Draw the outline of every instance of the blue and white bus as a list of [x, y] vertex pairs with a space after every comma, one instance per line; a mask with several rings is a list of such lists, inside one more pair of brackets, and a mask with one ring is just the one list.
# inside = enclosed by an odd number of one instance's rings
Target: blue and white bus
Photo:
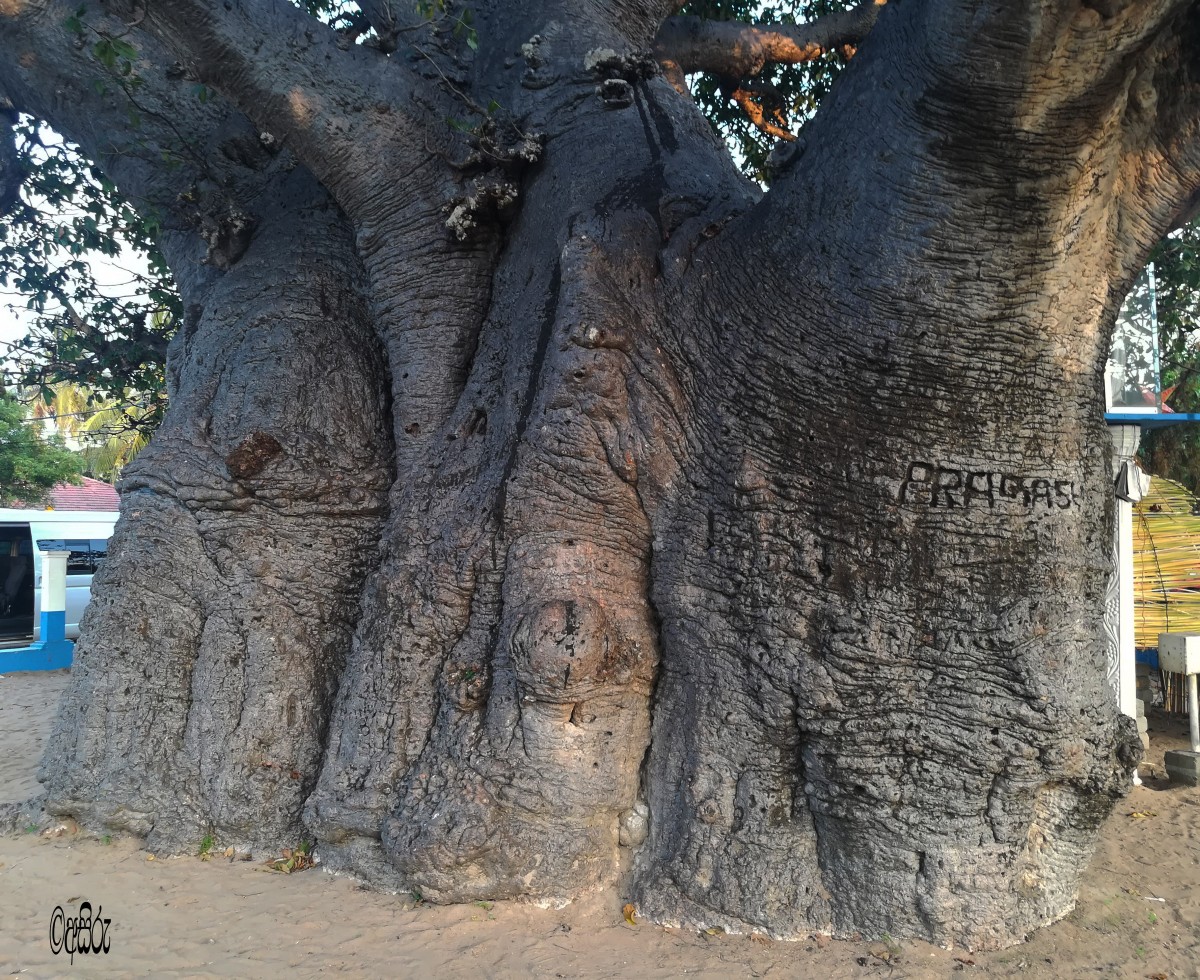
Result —
[[65, 541], [70, 554], [67, 567], [66, 635], [70, 640], [78, 637], [80, 617], [89, 600], [92, 575], [107, 553], [107, 544], [118, 516], [116, 511], [70, 511], [7, 509], [0, 508], [0, 647], [22, 647], [40, 639], [41, 569], [39, 541]]

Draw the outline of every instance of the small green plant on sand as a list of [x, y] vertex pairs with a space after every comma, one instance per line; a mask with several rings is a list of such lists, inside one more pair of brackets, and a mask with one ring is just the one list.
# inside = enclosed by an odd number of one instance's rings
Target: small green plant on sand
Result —
[[268, 861], [265, 866], [267, 870], [288, 874], [312, 868], [316, 863], [312, 854], [312, 843], [302, 841], [294, 848], [285, 848], [282, 852], [282, 856]]
[[214, 838], [212, 834], [206, 834], [200, 842], [198, 854], [201, 858], [207, 858], [212, 850], [215, 843]]

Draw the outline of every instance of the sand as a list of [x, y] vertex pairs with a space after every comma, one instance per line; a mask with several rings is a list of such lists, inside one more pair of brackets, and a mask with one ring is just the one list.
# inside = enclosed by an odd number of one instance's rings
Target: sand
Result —
[[0, 675], [0, 804], [25, 800], [38, 794], [42, 789], [36, 778], [37, 765], [52, 723], [56, 705], [69, 680], [69, 670]]
[[[100, 838], [69, 828], [0, 836], [0, 977], [99, 976], [275, 977], [319, 975], [473, 977], [815, 977], [1063, 977], [1200, 978], [1200, 789], [1173, 787], [1161, 779], [1163, 750], [1184, 746], [1184, 726], [1179, 720], [1151, 719], [1152, 752], [1142, 770], [1147, 784], [1134, 790], [1108, 823], [1073, 913], [1020, 946], [990, 954], [943, 950], [920, 943], [846, 942], [821, 939], [784, 943], [624, 924], [618, 897], [594, 898], [555, 912], [517, 903], [436, 907], [362, 889], [353, 881], [312, 870], [285, 876], [221, 856], [150, 859], [137, 840]], [[66, 678], [62, 672], [0, 676], [0, 805], [36, 792], [35, 768]], [[86, 900], [107, 919], [110, 951], [104, 955], [52, 954], [48, 931], [56, 905], [72, 917]]]

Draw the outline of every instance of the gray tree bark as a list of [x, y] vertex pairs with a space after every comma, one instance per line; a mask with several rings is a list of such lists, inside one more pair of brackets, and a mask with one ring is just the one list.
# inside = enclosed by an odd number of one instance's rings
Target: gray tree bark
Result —
[[[1200, 191], [1194, 3], [889, 4], [765, 196], [743, 181], [696, 108], [659, 73], [649, 53], [676, 3], [477, 4], [471, 41], [446, 20], [355, 47], [282, 1], [174, 2], [89, 15], [88, 26], [135, 40], [147, 128], [131, 134], [112, 124], [121, 99], [87, 84], [102, 69], [59, 27], [70, 5], [27, 2], [0, 8], [0, 94], [78, 140], [133, 200], [157, 207], [190, 321], [172, 349], [169, 422], [125, 478], [122, 517], [84, 625], [71, 685], [42, 768], [50, 810], [181, 850], [205, 835], [255, 851], [314, 838], [327, 865], [440, 901], [516, 897], [554, 903], [618, 883], [620, 841], [635, 849], [631, 888], [651, 918], [781, 935], [886, 933], [975, 946], [1001, 946], [1068, 912], [1099, 825], [1128, 786], [1139, 743], [1104, 687], [1102, 609], [1111, 509], [1100, 382], [1110, 329], [1122, 296], [1154, 241], [1190, 211]], [[405, 25], [395, 4], [368, 5], [373, 23]], [[197, 80], [222, 95], [214, 104], [194, 99]]]

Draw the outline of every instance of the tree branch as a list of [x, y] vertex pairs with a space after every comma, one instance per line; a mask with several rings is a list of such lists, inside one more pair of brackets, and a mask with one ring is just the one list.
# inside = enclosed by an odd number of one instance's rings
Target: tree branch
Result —
[[0, 87], [16, 109], [46, 121], [98, 163], [140, 213], [158, 215], [164, 230], [159, 243], [170, 253], [175, 272], [190, 264], [197, 276], [210, 277], [213, 271], [197, 265], [204, 254], [199, 236], [178, 233], [190, 225], [197, 187], [208, 185], [224, 195], [227, 173], [213, 171], [229, 164], [227, 157], [207, 153], [207, 141], [231, 120], [231, 109], [217, 98], [201, 102], [188, 82], [152, 64], [171, 60], [157, 42], [117, 20], [93, 12], [86, 18], [87, 30], [111, 37], [123, 31], [139, 49], [136, 96], [128, 78], [106, 68], [93, 54], [92, 44], [63, 26], [77, 6], [69, 0], [0, 9], [3, 56], [0, 60]]
[[[200, 0], [181, 0], [168, 4], [146, 4], [143, 27], [179, 53], [204, 82], [223, 94], [272, 136], [282, 139], [339, 200], [347, 186], [377, 171], [381, 153], [402, 169], [423, 159], [423, 127], [406, 112], [419, 79], [394, 60], [369, 47], [346, 44], [339, 34], [284, 0], [234, 0], [216, 5]], [[364, 4], [364, 11], [387, 29], [395, 12], [389, 3]]]
[[1150, 149], [1134, 156], [1141, 164], [1140, 185], [1158, 191], [1147, 196], [1150, 219], [1156, 226], [1163, 222], [1173, 231], [1200, 216], [1200, 72], [1195, 63], [1193, 41], [1200, 33], [1200, 8], [1194, 5], [1179, 14], [1175, 28], [1166, 31], [1160, 54], [1151, 61], [1152, 66], [1135, 85], [1132, 102], [1143, 125], [1152, 128], [1153, 135], [1148, 141]]
[[[1200, 29], [1200, 9], [1193, 0], [1131, 0], [1108, 17], [1097, 9], [1064, 4], [1037, 14], [1010, 0], [889, 5], [882, 11], [883, 29], [873, 31], [793, 150], [783, 154], [770, 189], [759, 206], [733, 221], [706, 247], [709, 266], [728, 270], [733, 282], [764, 281], [764, 269], [807, 269], [803, 290], [778, 274], [774, 291], [797, 288], [797, 303], [811, 303], [808, 284], [851, 282], [848, 302], [858, 302], [852, 269], [901, 270], [888, 288], [905, 303], [937, 283], [942, 304], [964, 321], [998, 309], [1045, 335], [1050, 323], [1071, 337], [1061, 348], [1090, 368], [1106, 350], [1105, 327], [1153, 245], [1200, 201], [1200, 73], [1189, 58]], [[1044, 296], [1050, 312], [1035, 323], [1021, 296]], [[932, 343], [933, 333], [922, 323], [912, 342]], [[762, 228], [797, 229], [765, 242]], [[849, 341], [835, 336], [820, 341], [829, 350]], [[1091, 286], [1071, 293], [1060, 285], [1082, 281]]]
[[0, 217], [7, 215], [20, 199], [19, 191], [24, 179], [25, 174], [16, 148], [14, 127], [17, 121], [17, 114], [7, 99], [0, 94]]
[[755, 98], [755, 92], [747, 86], [738, 86], [728, 95], [743, 111], [754, 126], [761, 131], [776, 138], [790, 142], [795, 141], [796, 137], [786, 126], [786, 119], [776, 110], [773, 114], [775, 122], [770, 119], [764, 107]]
[[730, 21], [714, 21], [692, 16], [670, 17], [663, 25], [656, 40], [656, 55], [670, 74], [703, 71], [733, 78], [743, 78], [756, 75], [769, 63], [794, 64], [812, 60], [828, 51], [858, 44], [871, 29], [885, 0], [865, 0], [853, 9], [827, 15], [805, 24], [752, 24]]
[[379, 37], [380, 50], [389, 53], [395, 50], [401, 21], [396, 4], [389, 0], [359, 0], [359, 6], [367, 21]]

